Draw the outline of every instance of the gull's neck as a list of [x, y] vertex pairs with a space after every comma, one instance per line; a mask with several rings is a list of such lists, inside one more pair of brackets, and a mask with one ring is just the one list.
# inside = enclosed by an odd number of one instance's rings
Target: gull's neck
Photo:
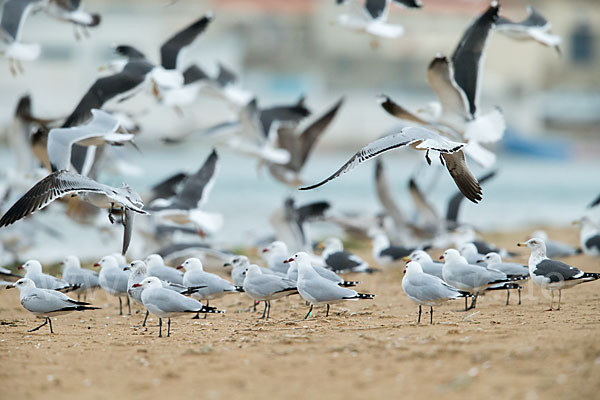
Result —
[[528, 264], [530, 271], [531, 271], [535, 268], [538, 263], [545, 259], [547, 259], [546, 252], [545, 248], [541, 247], [539, 248], [531, 249], [531, 252]]

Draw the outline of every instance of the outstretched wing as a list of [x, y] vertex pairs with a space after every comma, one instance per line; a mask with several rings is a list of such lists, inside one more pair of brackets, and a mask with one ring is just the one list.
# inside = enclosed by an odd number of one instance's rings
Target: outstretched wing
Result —
[[324, 180], [314, 185], [300, 188], [300, 190], [308, 190], [316, 188], [352, 170], [362, 163], [383, 153], [406, 145], [414, 145], [417, 149], [424, 150], [433, 150], [449, 154], [459, 151], [464, 145], [464, 144], [451, 141], [432, 131], [421, 127], [408, 127], [403, 129], [398, 133], [389, 135], [374, 141], [368, 144], [359, 151], [332, 175]]
[[415, 122], [422, 125], [429, 125], [430, 123], [412, 113], [393, 101], [386, 95], [379, 96], [380, 103], [386, 112], [395, 117], [403, 120]]
[[436, 56], [429, 65], [427, 71], [427, 81], [429, 85], [435, 93], [441, 105], [444, 114], [450, 113], [462, 117], [465, 121], [471, 119], [469, 108], [469, 103], [464, 93], [459, 87], [455, 80], [453, 68], [448, 59], [444, 56]]
[[457, 186], [466, 198], [475, 203], [476, 203], [482, 199], [482, 190], [480, 185], [467, 166], [464, 153], [461, 148], [461, 150], [451, 153], [442, 153], [441, 155], [445, 162], [448, 170], [455, 182]]
[[175, 205], [186, 209], [190, 209], [198, 207], [200, 203], [205, 202], [216, 177], [215, 173], [217, 168], [218, 155], [214, 149], [213, 150], [204, 163], [196, 173], [187, 177], [183, 182], [183, 187], [177, 195], [175, 202]]
[[182, 48], [191, 44], [195, 40], [197, 36], [203, 32], [212, 20], [212, 13], [208, 13], [195, 22], [178, 32], [170, 38], [162, 45], [160, 50], [161, 54], [161, 64], [166, 69], [176, 69], [177, 65], [177, 58], [179, 53]]

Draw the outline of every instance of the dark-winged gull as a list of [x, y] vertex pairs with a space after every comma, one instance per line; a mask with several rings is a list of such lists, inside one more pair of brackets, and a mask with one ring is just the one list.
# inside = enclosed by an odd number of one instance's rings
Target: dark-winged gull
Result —
[[83, 295], [83, 300], [86, 301], [87, 293], [95, 288], [99, 287], [99, 275], [94, 271], [81, 268], [80, 262], [78, 257], [73, 255], [68, 255], [61, 263], [63, 267], [62, 278], [74, 287], [76, 285], [80, 287], [74, 291], [77, 295], [78, 299]]
[[333, 174], [324, 180], [314, 185], [300, 188], [300, 190], [308, 190], [316, 188], [348, 172], [369, 159], [376, 157], [387, 151], [393, 150], [403, 146], [409, 146], [416, 150], [426, 151], [425, 158], [430, 165], [429, 151], [439, 152], [441, 164], [445, 165], [458, 188], [468, 199], [475, 203], [482, 199], [481, 187], [468, 168], [463, 151], [464, 144], [452, 141], [431, 130], [420, 127], [407, 127], [396, 133], [378, 139], [366, 145]]
[[600, 227], [589, 217], [585, 216], [578, 220], [573, 223], [580, 225], [580, 245], [582, 250], [584, 254], [591, 256], [596, 256], [600, 255]]
[[175, 69], [178, 67], [180, 54], [187, 46], [191, 45], [198, 36], [205, 30], [212, 20], [213, 16], [212, 12], [209, 12], [191, 24], [177, 32], [163, 43], [160, 49], [161, 65], [166, 69]]
[[272, 176], [279, 181], [295, 187], [303, 182], [300, 178], [300, 173], [307, 161], [315, 144], [331, 123], [343, 103], [343, 97], [335, 105], [305, 128], [299, 134], [297, 131], [297, 123], [288, 121], [283, 123], [279, 123], [277, 129], [277, 143], [279, 147], [288, 151], [290, 155], [290, 159], [288, 163], [284, 164], [271, 163], [267, 162], [267, 166]]
[[502, 16], [499, 17], [495, 24], [494, 30], [510, 38], [521, 41], [526, 41], [533, 40], [545, 46], [552, 47], [560, 54], [560, 49], [561, 37], [551, 33], [551, 29], [552, 25], [541, 13], [531, 6], [527, 6], [527, 17], [520, 22], [514, 22]]
[[[476, 262], [478, 264], [485, 265], [489, 267], [503, 272], [510, 277], [521, 277], [523, 281], [529, 279], [529, 270], [527, 266], [519, 263], [504, 262], [499, 254], [495, 252], [489, 252], [481, 259]], [[520, 306], [521, 302], [521, 292], [522, 286], [518, 283], [506, 283], [504, 284], [496, 285], [487, 289], [490, 290], [497, 290], [506, 289], [507, 291], [506, 305], [509, 305], [510, 289], [517, 289], [519, 298], [518, 303]]]
[[133, 288], [141, 287], [143, 290], [141, 297], [143, 304], [150, 313], [159, 317], [159, 337], [162, 337], [162, 318], [168, 318], [168, 330], [167, 337], [170, 337], [170, 320], [173, 317], [194, 313], [222, 313], [225, 311], [220, 311], [213, 307], [207, 307], [203, 305], [197, 300], [189, 298], [172, 290], [167, 289], [162, 286], [160, 279], [153, 277], [148, 277], [140, 283], [133, 284]]
[[323, 277], [316, 272], [312, 266], [310, 261], [310, 257], [307, 253], [299, 252], [287, 261], [297, 263], [298, 272], [297, 287], [299, 293], [303, 299], [310, 303], [310, 307], [308, 312], [305, 317], [307, 320], [313, 309], [314, 305], [326, 305], [326, 317], [328, 316], [330, 305], [348, 300], [352, 300], [373, 299], [376, 295], [370, 294], [359, 293], [354, 290], [340, 286], [334, 282]]
[[530, 248], [531, 252], [528, 265], [531, 278], [537, 285], [545, 289], [549, 289], [551, 294], [551, 306], [549, 311], [554, 310], [553, 306], [554, 300], [554, 292], [558, 289], [558, 306], [556, 310], [560, 310], [561, 294], [561, 289], [567, 289], [582, 283], [596, 280], [600, 278], [600, 273], [588, 273], [562, 262], [549, 259], [546, 255], [546, 251], [544, 241], [538, 238], [532, 238], [526, 242], [516, 244], [519, 246], [525, 246]]
[[546, 232], [542, 230], [537, 230], [531, 234], [528, 238], [539, 238], [543, 240], [545, 244], [546, 248], [546, 253], [547, 257], [552, 258], [557, 258], [570, 256], [580, 254], [582, 253], [582, 249], [578, 247], [570, 245], [570, 244], [554, 240], [551, 240]]
[[92, 307], [89, 303], [81, 302], [74, 300], [62, 293], [51, 289], [37, 288], [34, 282], [30, 279], [23, 277], [7, 288], [13, 287], [18, 288], [20, 292], [20, 301], [23, 307], [39, 318], [44, 318], [44, 323], [39, 326], [28, 331], [33, 332], [48, 324], [50, 329], [50, 333], [54, 333], [52, 327], [51, 316], [66, 314], [75, 311], [81, 311], [99, 309], [98, 307]]
[[433, 307], [444, 303], [450, 300], [462, 297], [469, 297], [470, 293], [462, 292], [448, 284], [438, 277], [425, 273], [418, 262], [412, 261], [407, 264], [402, 281], [402, 288], [408, 298], [419, 305], [418, 319], [417, 324], [421, 323], [420, 322], [422, 312], [421, 305], [430, 306], [430, 324], [433, 324]]
[[270, 317], [271, 300], [298, 293], [296, 287], [296, 283], [278, 275], [274, 275], [264, 274], [256, 264], [251, 264], [244, 273], [245, 277], [243, 284], [243, 290], [249, 297], [258, 302], [263, 301], [265, 305], [261, 319]]
[[362, 272], [371, 273], [377, 271], [376, 269], [369, 267], [369, 264], [356, 255], [344, 250], [343, 244], [341, 240], [334, 237], [332, 237], [325, 240], [322, 256], [328, 268], [336, 272], [341, 273]]
[[377, 230], [376, 232], [371, 232], [372, 248], [372, 255], [379, 265], [389, 265], [402, 260], [405, 257], [411, 254], [416, 249], [412, 247], [395, 246], [391, 244], [386, 234], [382, 231]]

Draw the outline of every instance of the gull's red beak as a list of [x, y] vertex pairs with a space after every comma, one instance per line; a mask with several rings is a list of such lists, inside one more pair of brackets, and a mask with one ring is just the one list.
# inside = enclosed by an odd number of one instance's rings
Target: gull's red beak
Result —
[[92, 266], [96, 267], [100, 267], [100, 264], [98, 263], [96, 263]]
[[442, 255], [438, 258], [441, 260], [444, 260], [444, 255]]
[[134, 288], [141, 287], [142, 285], [138, 283], [134, 284], [131, 286]]
[[269, 251], [269, 249], [268, 248], [264, 248], [263, 250], [262, 248], [262, 253], [265, 253]]
[[18, 270], [23, 270], [24, 268], [24, 266], [23, 265], [19, 265], [18, 268]]
[[181, 270], [183, 270], [183, 266], [181, 265], [180, 265], [176, 267], [176, 269]]
[[294, 260], [294, 258], [291, 258], [287, 260], [288, 263], [291, 262], [295, 261]]

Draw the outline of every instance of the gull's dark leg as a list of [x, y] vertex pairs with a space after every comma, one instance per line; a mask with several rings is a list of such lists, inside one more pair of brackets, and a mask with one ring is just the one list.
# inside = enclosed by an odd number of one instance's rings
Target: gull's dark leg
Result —
[[115, 220], [112, 214], [112, 211], [111, 211], [114, 207], [114, 203], [111, 203], [111, 207], [108, 210], [108, 216], [109, 220], [113, 225], [115, 222]]
[[[207, 309], [209, 306], [209, 300], [207, 299], [206, 304]], [[207, 317], [207, 313], [204, 314], [204, 319], [208, 318]]]
[[266, 300], [265, 302], [264, 300], [264, 303], [265, 307], [264, 305], [263, 315], [258, 319], [262, 319], [266, 318], [267, 304]]
[[469, 306], [468, 310], [473, 309], [477, 308], [476, 307], [476, 302], [478, 295], [474, 295], [472, 299], [471, 305]]
[[120, 315], [123, 315], [122, 310], [122, 301], [120, 296], [117, 298], [119, 298], [120, 312], [119, 316]]
[[51, 321], [50, 317], [47, 317], [48, 322], [50, 330], [50, 333], [53, 333], [53, 330]]
[[433, 324], [433, 312], [434, 314], [433, 308], [434, 307], [430, 306], [430, 324]]
[[162, 337], [162, 318], [159, 318], [159, 337]]
[[307, 319], [311, 313], [313, 309], [313, 305], [311, 303], [309, 310], [304, 319]]
[[417, 324], [420, 324], [420, 322], [422, 311], [421, 305], [419, 305], [418, 320]]
[[429, 148], [426, 152], [425, 157], [427, 162], [430, 167], [432, 163], [430, 156], [429, 155]]
[[519, 286], [518, 289], [518, 295], [519, 299], [518, 301], [518, 305], [521, 305], [521, 286]]
[[80, 293], [77, 293], [77, 301], [80, 301]]
[[267, 319], [270, 318], [270, 313], [271, 305], [270, 301], [266, 301], [267, 306], [268, 304], [267, 315], [266, 317]]
[[557, 310], [560, 310], [561, 296], [561, 289], [559, 289], [558, 292], [559, 292], [558, 301], [558, 306]]
[[330, 307], [330, 306], [328, 303], [326, 306], [326, 316], [327, 318], [329, 313]]
[[170, 324], [171, 322], [169, 317], [168, 320], [168, 332], [167, 337], [170, 337]]
[[259, 302], [255, 300], [254, 299], [253, 312], [256, 312], [257, 309], [257, 305]]
[[143, 327], [147, 326], [146, 325], [147, 320], [149, 313], [147, 310], [145, 316], [142, 326]]
[[131, 315], [131, 311], [130, 300], [129, 296], [127, 296], [127, 301], [128, 311], [128, 315]]
[[550, 289], [551, 297], [551, 305], [550, 309], [546, 310], [549, 311], [553, 311], [553, 303], [554, 293], [553, 289]]
[[29, 332], [33, 332], [39, 330], [39, 329], [47, 324], [49, 319], [47, 316], [44, 320], [44, 323], [43, 323], [37, 327], [30, 330], [27, 331]]
[[199, 311], [194, 317], [191, 318], [193, 319], [200, 319], [199, 315]]
[[507, 287], [507, 291], [506, 304], [504, 304], [508, 306], [509, 305], [510, 291]]
[[465, 295], [465, 311], [469, 310], [468, 309], [467, 297]]

